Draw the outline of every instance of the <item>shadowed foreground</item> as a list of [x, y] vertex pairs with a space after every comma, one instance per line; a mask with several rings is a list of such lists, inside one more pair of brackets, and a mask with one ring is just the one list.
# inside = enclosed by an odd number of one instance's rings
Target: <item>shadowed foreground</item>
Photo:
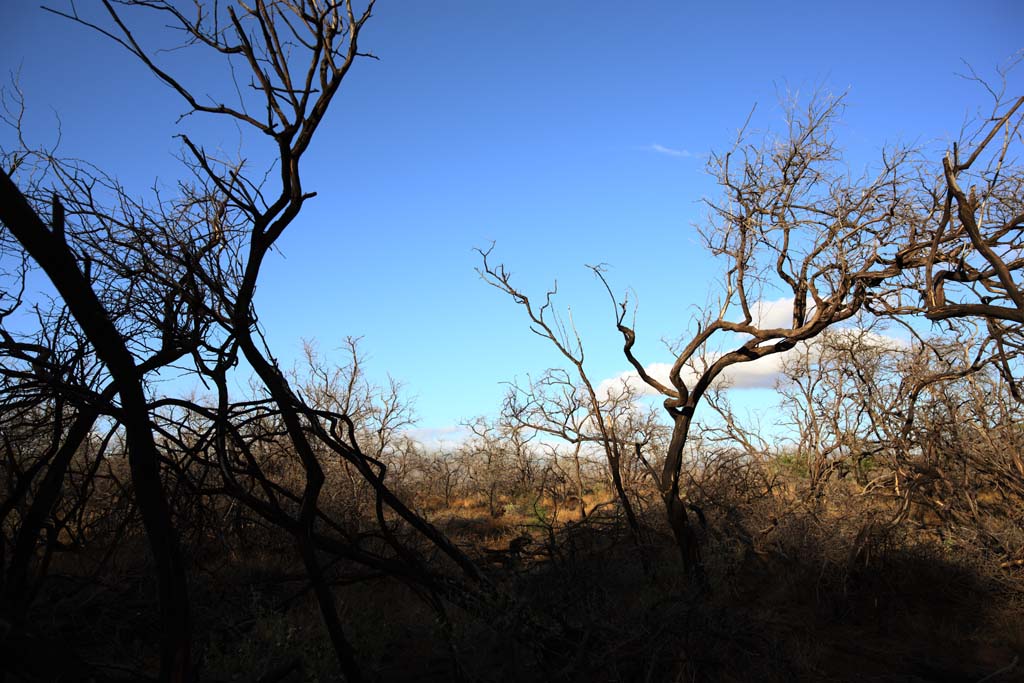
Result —
[[[435, 511], [434, 518], [478, 561], [505, 601], [501, 607], [448, 609], [449, 624], [441, 622], [412, 591], [392, 579], [334, 569], [332, 584], [369, 681], [691, 681], [807, 680], [942, 681], [1018, 680], [1024, 671], [1018, 664], [1024, 641], [1019, 572], [984, 563], [958, 540], [922, 522], [884, 530], [879, 507], [823, 513], [792, 512], [765, 535], [744, 531], [772, 518], [782, 500], [759, 500], [764, 519], [738, 513], [740, 507], [708, 506], [704, 541], [707, 588], [701, 589], [683, 580], [672, 539], [655, 514], [644, 520], [645, 546], [639, 550], [613, 505], [599, 508], [582, 523], [576, 513], [561, 511], [559, 522], [544, 521], [544, 506], [506, 504], [507, 513], [495, 519], [469, 499], [455, 509]], [[336, 663], [301, 566], [291, 564], [286, 537], [260, 528], [239, 526], [225, 544], [200, 539], [187, 547], [193, 565], [197, 652], [202, 680], [336, 681]], [[142, 560], [141, 538], [134, 537], [113, 548], [92, 548], [82, 557], [60, 558], [35, 610], [36, 632], [2, 641], [10, 681], [138, 680], [159, 661], [155, 587]], [[105, 578], [97, 581], [92, 568], [105, 561]]]

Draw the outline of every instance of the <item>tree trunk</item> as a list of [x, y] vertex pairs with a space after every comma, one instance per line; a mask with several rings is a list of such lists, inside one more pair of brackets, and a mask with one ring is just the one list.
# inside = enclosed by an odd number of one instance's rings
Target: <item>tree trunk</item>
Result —
[[64, 240], [64, 224], [54, 225], [51, 232], [8, 175], [0, 169], [0, 218], [26, 251], [41, 267], [59, 293], [89, 342], [110, 373], [121, 399], [121, 420], [126, 432], [133, 488], [155, 564], [158, 579], [162, 636], [161, 653], [161, 681], [183, 682], [192, 680], [191, 643], [191, 626], [186, 575], [176, 533], [171, 520], [169, 507], [159, 474], [158, 456], [140, 374], [122, 336], [94, 291], [91, 283], [81, 271], [70, 248]]
[[[707, 585], [698, 538], [690, 522], [685, 503], [680, 496], [679, 482], [682, 469], [682, 459], [695, 405], [688, 405], [682, 409], [675, 409], [671, 412], [674, 422], [673, 432], [666, 455], [661, 481], [662, 497], [666, 510], [667, 518], [681, 557], [684, 573], [689, 579], [701, 587]], [[691, 395], [691, 399], [695, 403], [697, 399]]]
[[673, 491], [662, 496], [666, 508], [667, 518], [680, 554], [685, 575], [699, 586], [704, 586], [706, 579], [698, 538], [689, 519], [685, 504], [678, 496], [678, 492]]

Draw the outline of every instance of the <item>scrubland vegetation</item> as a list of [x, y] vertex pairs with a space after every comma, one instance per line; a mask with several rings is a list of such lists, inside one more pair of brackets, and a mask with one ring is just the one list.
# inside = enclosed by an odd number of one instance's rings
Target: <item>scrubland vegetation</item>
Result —
[[[504, 404], [467, 425], [467, 439], [448, 447], [428, 447], [407, 437], [412, 413], [399, 385], [376, 386], [364, 376], [357, 342], [340, 362], [309, 346], [301, 367], [280, 368], [264, 338], [253, 300], [261, 265], [312, 194], [301, 183], [300, 162], [350, 67], [362, 57], [357, 37], [372, 8], [314, 0], [197, 6], [142, 0], [107, 5], [107, 23], [97, 26], [181, 95], [191, 112], [233, 119], [278, 150], [277, 178], [208, 155], [201, 144], [183, 136], [187, 170], [176, 197], [132, 198], [110, 175], [22, 140], [0, 156], [3, 286], [0, 298], [0, 667], [9, 681], [134, 680], [379, 681], [1002, 681], [1024, 675], [1024, 432], [1020, 397], [1024, 183], [1019, 158], [1024, 99], [980, 87], [990, 114], [968, 125], [951, 149], [889, 149], [867, 177], [850, 174], [833, 131], [843, 100], [825, 95], [787, 106], [787, 130], [740, 137], [708, 163], [722, 193], [710, 199], [701, 238], [723, 273], [667, 352], [664, 377], [634, 350], [642, 330], [631, 303], [597, 266], [594, 295], [605, 300], [633, 374], [609, 388], [588, 376], [584, 344], [554, 291], [532, 294], [495, 260], [501, 246], [480, 252], [480, 275], [565, 362], [510, 387]], [[193, 95], [131, 32], [132, 10], [156, 12], [196, 45], [245, 59], [254, 85], [238, 108]], [[778, 363], [776, 424], [751, 424], [729, 403], [735, 371], [754, 361]], [[173, 396], [152, 380], [169, 368], [192, 377], [202, 392]], [[58, 295], [41, 303], [30, 283], [42, 273]], [[7, 125], [20, 131], [22, 103], [9, 92]], [[783, 296], [791, 302], [781, 317], [768, 315], [763, 302]], [[666, 269], [668, 288], [706, 286]]]

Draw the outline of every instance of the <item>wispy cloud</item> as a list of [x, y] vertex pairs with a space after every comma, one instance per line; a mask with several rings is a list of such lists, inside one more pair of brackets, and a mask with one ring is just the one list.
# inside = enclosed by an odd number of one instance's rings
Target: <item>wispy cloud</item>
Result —
[[702, 156], [685, 149], [678, 149], [669, 147], [659, 144], [654, 143], [645, 147], [644, 149], [668, 156], [683, 158], [696, 158]]

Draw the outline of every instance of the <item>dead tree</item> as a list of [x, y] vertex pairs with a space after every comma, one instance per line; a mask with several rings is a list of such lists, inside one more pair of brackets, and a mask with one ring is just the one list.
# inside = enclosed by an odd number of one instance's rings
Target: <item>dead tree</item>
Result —
[[981, 324], [994, 341], [993, 356], [1016, 396], [1020, 397], [1012, 361], [1024, 348], [1024, 239], [1024, 173], [1019, 156], [1024, 134], [1024, 97], [1007, 97], [1006, 88], [1007, 72], [1001, 72], [1001, 87], [996, 87], [971, 74], [993, 98], [990, 114], [965, 127], [960, 136], [943, 155], [940, 169], [922, 172], [916, 190], [891, 207], [895, 214], [902, 216], [903, 228], [893, 238], [893, 247], [883, 260], [893, 276], [872, 298], [870, 309], [887, 315], [921, 316], [950, 328]]
[[47, 225], [5, 172], [0, 172], [0, 220], [44, 271], [60, 295], [96, 353], [109, 372], [120, 399], [119, 417], [127, 435], [134, 491], [156, 566], [159, 583], [162, 631], [161, 677], [166, 680], [187, 680], [191, 678], [191, 624], [185, 568], [175, 530], [172, 525], [165, 490], [160, 480], [159, 457], [154, 439], [143, 381], [144, 369], [140, 369], [122, 334], [81, 268], [64, 235], [65, 227], [59, 201], [54, 201], [54, 221]]
[[[664, 406], [672, 422], [672, 435], [657, 484], [687, 574], [702, 583], [704, 574], [699, 544], [687, 510], [689, 500], [682, 484], [686, 449], [697, 409], [707, 393], [732, 367], [782, 353], [859, 313], [871, 288], [887, 277], [884, 252], [898, 221], [890, 207], [902, 199], [914, 169], [905, 150], [888, 152], [873, 176], [850, 179], [830, 130], [842, 107], [841, 99], [817, 96], [803, 112], [789, 110], [788, 128], [781, 137], [766, 136], [761, 145], [750, 144], [744, 131], [730, 152], [713, 155], [709, 165], [724, 195], [708, 202], [710, 221], [701, 231], [705, 248], [724, 265], [721, 289], [696, 318], [694, 328], [672, 350], [674, 357], [667, 377], [655, 377], [633, 351], [637, 338], [633, 323], [627, 323], [631, 303], [616, 298], [605, 281], [615, 307], [617, 328], [624, 337], [624, 355], [642, 381], [665, 397]], [[767, 298], [782, 295], [791, 301], [781, 323], [771, 320]], [[672, 288], [686, 284], [682, 274], [668, 283]]]
[[633, 444], [620, 439], [614, 430], [614, 414], [630, 403], [627, 396], [600, 397], [585, 368], [585, 353], [582, 341], [571, 321], [567, 324], [553, 307], [553, 298], [557, 292], [557, 286], [546, 293], [542, 304], [537, 305], [511, 282], [511, 273], [502, 265], [493, 266], [489, 260], [491, 250], [479, 250], [483, 266], [477, 270], [484, 281], [506, 294], [523, 307], [530, 322], [530, 330], [553, 345], [562, 357], [571, 364], [573, 371], [549, 370], [537, 384], [525, 390], [514, 385], [506, 401], [505, 413], [514, 421], [534, 430], [557, 436], [571, 443], [596, 443], [603, 453], [614, 492], [622, 508], [635, 543], [640, 547], [643, 543], [641, 525], [623, 480], [623, 461], [633, 454]]
[[[89, 168], [42, 155], [57, 193], [50, 197], [39, 183], [22, 191], [9, 176], [24, 168], [25, 155], [18, 153], [0, 176], [0, 220], [24, 250], [47, 274], [110, 380], [98, 397], [102, 412], [111, 414], [126, 434], [134, 489], [159, 574], [163, 637], [160, 677], [165, 680], [191, 679], [191, 627], [185, 570], [160, 473], [171, 476], [179, 493], [228, 495], [293, 538], [346, 680], [360, 680], [361, 672], [338, 615], [321, 554], [333, 554], [363, 563], [412, 583], [440, 610], [440, 597], [456, 585], [426, 569], [423, 559], [394, 532], [395, 518], [450, 558], [465, 576], [480, 581], [478, 569], [455, 545], [407, 507], [385, 482], [387, 464], [363, 452], [347, 406], [319, 406], [302, 396], [276, 362], [263, 337], [253, 301], [261, 269], [282, 234], [314, 195], [303, 186], [301, 162], [352, 65], [363, 56], [358, 38], [375, 4], [310, 0], [180, 5], [166, 0], [102, 0], [98, 16], [79, 14], [75, 6], [55, 13], [89, 27], [119, 44], [183, 100], [187, 114], [232, 120], [270, 146], [277, 176], [252, 181], [245, 163], [219, 160], [188, 134], [180, 136], [191, 179], [180, 184], [178, 197], [144, 202], [130, 198], [116, 182]], [[198, 95], [182, 77], [161, 66], [162, 54], [143, 45], [131, 28], [135, 11], [155, 13], [182, 38], [184, 48], [204, 50], [247, 70], [251, 88], [242, 91], [226, 82], [225, 94]], [[371, 486], [380, 531], [395, 552], [394, 560], [359, 551], [358, 543], [321, 510], [325, 457], [343, 460]], [[302, 473], [298, 492], [281, 486], [253, 453], [245, 431], [261, 421], [286, 442]], [[184, 358], [214, 393], [213, 405], [172, 396], [149, 396], [147, 376]], [[264, 396], [253, 403], [231, 397], [229, 378], [242, 358], [253, 368]], [[211, 486], [190, 474], [195, 467], [219, 473], [222, 485]], [[389, 426], [401, 416], [383, 416]]]

